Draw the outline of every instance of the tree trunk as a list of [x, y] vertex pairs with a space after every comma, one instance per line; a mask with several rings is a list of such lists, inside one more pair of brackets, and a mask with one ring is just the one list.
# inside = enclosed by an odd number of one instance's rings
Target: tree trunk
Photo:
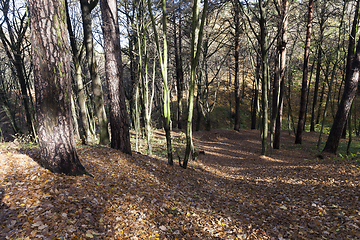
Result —
[[[360, 67], [360, 41], [357, 42], [356, 52], [354, 53], [353, 42], [349, 41], [348, 51], [348, 55], [347, 60], [351, 62], [351, 68], [347, 68], [348, 73], [346, 74], [344, 90], [341, 101], [339, 106], [328, 138], [325, 146], [322, 152], [326, 152], [336, 154], [340, 139], [349, 113], [352, 105], [352, 102], [355, 96], [358, 84], [359, 79]], [[353, 29], [357, 29], [358, 24], [359, 20], [359, 13], [358, 15], [360, 1], [357, 1], [356, 8], [356, 13], [354, 17], [353, 25]], [[353, 60], [351, 61], [351, 54], [353, 56]]]
[[256, 62], [255, 78], [254, 87], [254, 98], [252, 111], [251, 116], [251, 129], [256, 129], [257, 117], [258, 110], [259, 106], [259, 89], [260, 75], [261, 61], [261, 57], [259, 53], [257, 51]]
[[300, 110], [299, 114], [298, 125], [296, 135], [295, 144], [301, 144], [302, 142], [302, 135], [304, 126], [304, 122], [306, 111], [305, 113], [306, 105], [307, 84], [308, 74], [308, 67], [310, 48], [311, 33], [312, 29], [313, 9], [313, 4], [314, 0], [309, 0], [307, 30], [304, 57], [303, 76], [302, 83], [301, 95], [300, 106]]
[[72, 91], [71, 94], [71, 109], [72, 121], [74, 132], [74, 138], [76, 139], [80, 139], [79, 126], [78, 121], [78, 117], [77, 113], [76, 108], [74, 97], [74, 93]]
[[204, 5], [201, 19], [200, 28], [199, 25], [200, 0], [195, 0], [193, 5], [192, 20], [191, 43], [191, 67], [189, 87], [188, 112], [187, 124], [186, 133], [186, 146], [185, 155], [182, 167], [186, 169], [190, 156], [194, 150], [192, 138], [192, 122], [193, 116], [194, 98], [194, 94], [196, 73], [196, 69], [198, 65], [203, 35], [203, 32], [208, 3], [208, 1], [204, 0]]
[[[72, 29], [69, 13], [68, 5], [66, 0], [65, 2], [66, 6], [67, 16], [67, 24], [68, 30], [70, 37], [70, 44], [72, 51], [73, 60], [75, 69], [75, 82], [77, 86], [77, 91], [78, 101], [80, 109], [81, 121], [83, 129], [83, 133], [85, 134], [84, 139], [86, 144], [89, 144], [94, 143], [94, 137], [91, 133], [90, 128], [90, 124], [88, 118], [88, 111], [86, 103], [87, 98], [85, 92], [82, 75], [82, 71], [79, 56], [80, 58], [80, 55], [76, 45], [76, 39]], [[80, 136], [81, 139], [84, 136]]]
[[[182, 45], [181, 37], [182, 33], [181, 26], [181, 9], [180, 7], [178, 8], [179, 14], [179, 25], [177, 26], [176, 23], [176, 18], [175, 11], [173, 15], [174, 33], [174, 37], [175, 59], [176, 75], [177, 97], [178, 109], [177, 114], [177, 121], [178, 129], [182, 129], [182, 105], [183, 87], [184, 81], [182, 63], [181, 50], [182, 48], [181, 43]], [[178, 27], [179, 31], [179, 35], [177, 37], [177, 32], [176, 30]]]
[[262, 88], [262, 122], [261, 131], [262, 149], [261, 154], [266, 156], [267, 150], [267, 146], [268, 126], [268, 113], [269, 109], [268, 96], [268, 87], [269, 81], [268, 76], [269, 78], [268, 72], [269, 66], [268, 59], [267, 38], [266, 15], [266, 10], [263, 5], [263, 1], [259, 1], [260, 13], [260, 18], [259, 22], [260, 26], [260, 43], [262, 62], [262, 80], [261, 84]]
[[[139, 69], [138, 73], [140, 77], [140, 86], [142, 94], [142, 109], [145, 132], [147, 142], [148, 152], [149, 155], [152, 155], [151, 136], [151, 108], [154, 90], [154, 85], [153, 87], [151, 97], [149, 89], [148, 66], [148, 62], [147, 41], [147, 27], [145, 17], [145, 13], [144, 9], [139, 9], [139, 16], [136, 25], [138, 44], [138, 55]], [[155, 73], [155, 60], [154, 62], [153, 76]], [[145, 6], [144, 0], [140, 3]], [[153, 85], [155, 80], [153, 79]]]
[[311, 132], [315, 131], [315, 114], [317, 105], [318, 95], [319, 86], [321, 69], [322, 59], [322, 46], [324, 34], [326, 18], [325, 13], [326, 5], [327, 1], [324, 1], [322, 7], [320, 15], [320, 33], [318, 45], [317, 65], [316, 74], [315, 84], [314, 89], [313, 102], [311, 114], [311, 121], [310, 130]]
[[[351, 67], [352, 61], [354, 57], [355, 43], [357, 41], [355, 41], [358, 28], [359, 14], [359, 1], [357, 1], [356, 6], [354, 18], [354, 20], [351, 33], [349, 37], [348, 54], [347, 56], [346, 67], [345, 79], [348, 79], [351, 71]], [[342, 138], [346, 138], [347, 124], [347, 120], [343, 129], [342, 136]]]
[[234, 38], [235, 44], [235, 51], [234, 55], [235, 67], [235, 73], [234, 71], [235, 77], [234, 83], [235, 91], [234, 93], [235, 97], [235, 113], [234, 126], [234, 130], [239, 131], [240, 125], [240, 97], [239, 76], [239, 56], [240, 36], [240, 9], [238, 0], [234, 0], [233, 2], [234, 12], [235, 36], [235, 40]]
[[[19, 83], [20, 87], [22, 101], [24, 106], [25, 114], [27, 123], [28, 131], [32, 139], [36, 139], [36, 132], [34, 120], [35, 116], [33, 116], [32, 111], [32, 107], [30, 99], [32, 97], [28, 95], [27, 91], [28, 83], [28, 79], [26, 78], [25, 65], [23, 57], [23, 49], [22, 49], [26, 35], [25, 34], [28, 28], [28, 23], [25, 19], [25, 15], [21, 17], [17, 26], [12, 25], [8, 15], [10, 1], [8, 0], [3, 2], [4, 6], [2, 10], [3, 17], [7, 25], [7, 38], [1, 25], [0, 28], [0, 38], [4, 49], [10, 61], [14, 66]], [[16, 32], [15, 34], [13, 30], [15, 28]]]
[[84, 42], [86, 51], [86, 55], [89, 67], [92, 82], [92, 86], [94, 99], [94, 105], [96, 117], [98, 118], [98, 122], [100, 137], [100, 144], [107, 144], [109, 141], [108, 122], [104, 106], [103, 92], [102, 87], [102, 83], [98, 71], [97, 65], [94, 48], [92, 30], [91, 23], [91, 11], [94, 9], [98, 2], [98, 0], [90, 0], [90, 2], [87, 0], [80, 0], [81, 7], [82, 13], [83, 24], [84, 38]]
[[80, 162], [75, 147], [73, 131], [73, 127], [71, 123], [71, 81], [70, 58], [68, 42], [68, 37], [66, 25], [66, 16], [64, 0], [29, 0], [29, 7], [31, 26], [32, 58], [34, 66], [34, 80], [36, 99], [37, 118], [39, 127], [39, 144], [41, 155], [39, 160], [39, 164], [53, 172], [58, 173], [64, 173], [70, 175], [80, 175], [86, 173], [85, 169]]
[[282, 124], [283, 106], [284, 93], [286, 73], [286, 66], [287, 44], [287, 37], [288, 21], [288, 17], [289, 1], [287, 0], [283, 0], [282, 3], [282, 26], [281, 33], [280, 56], [280, 62], [279, 71], [280, 85], [278, 101], [278, 108], [275, 125], [275, 130], [273, 146], [274, 149], [279, 149], [280, 147], [280, 141]]
[[173, 165], [173, 159], [171, 139], [170, 126], [171, 122], [170, 101], [170, 90], [168, 85], [167, 74], [168, 55], [167, 54], [168, 49], [167, 48], [167, 40], [166, 36], [167, 32], [166, 9], [166, 0], [162, 0], [162, 25], [163, 51], [161, 51], [160, 45], [160, 41], [159, 39], [155, 21], [152, 11], [151, 0], [148, 0], [148, 7], [153, 28], [155, 37], [155, 41], [158, 54], [160, 62], [161, 70], [162, 77], [164, 86], [163, 107], [164, 127], [166, 137], [167, 147], [167, 153], [168, 161], [169, 165]]
[[123, 80], [123, 72], [121, 55], [120, 38], [116, 0], [101, 0], [100, 3], [103, 26], [104, 47], [105, 57], [105, 68], [108, 87], [110, 116], [111, 136], [111, 148], [117, 149], [123, 152], [131, 155], [131, 151], [129, 129], [129, 122], [126, 108], [124, 87]]

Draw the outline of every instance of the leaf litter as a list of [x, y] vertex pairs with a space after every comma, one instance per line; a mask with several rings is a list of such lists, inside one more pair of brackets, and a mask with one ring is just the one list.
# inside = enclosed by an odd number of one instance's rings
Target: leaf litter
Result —
[[[259, 156], [261, 151], [257, 132], [245, 130], [238, 132], [230, 130], [214, 130], [210, 132], [196, 132], [194, 142], [197, 150], [205, 152], [197, 161], [190, 162], [189, 168], [185, 170], [178, 166], [169, 166], [163, 158], [154, 158], [134, 152], [132, 157], [107, 147], [78, 146], [78, 153], [82, 163], [95, 178], [86, 176], [74, 177], [52, 173], [38, 166], [34, 160], [39, 158], [38, 148], [25, 149], [4, 147], [0, 147], [0, 239], [7, 239], [356, 239], [360, 239], [359, 167], [355, 161], [335, 162], [331, 159], [319, 160], [314, 157], [312, 134], [306, 134], [302, 148], [293, 145], [291, 137], [284, 136], [282, 150], [275, 150], [269, 157]], [[174, 137], [181, 139], [184, 134], [173, 132]]]

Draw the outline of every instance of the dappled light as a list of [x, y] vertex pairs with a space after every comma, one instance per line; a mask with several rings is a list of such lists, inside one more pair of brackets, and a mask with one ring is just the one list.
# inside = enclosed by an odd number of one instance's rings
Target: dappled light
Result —
[[[75, 177], [52, 173], [38, 166], [34, 160], [40, 156], [38, 148], [2, 147], [0, 152], [2, 168], [0, 174], [1, 194], [0, 237], [27, 238], [126, 239], [190, 239], [194, 237], [205, 239], [250, 239], [255, 237], [264, 239], [281, 238], [296, 239], [300, 238], [313, 239], [323, 236], [334, 239], [359, 238], [359, 205], [360, 169], [355, 161], [336, 163], [332, 160], [319, 160], [312, 154], [313, 144], [312, 134], [304, 135], [304, 150], [293, 151], [290, 144], [283, 147], [287, 149], [276, 152], [269, 156], [261, 156], [259, 152], [261, 145], [248, 145], [252, 140], [258, 137], [258, 131], [241, 130], [237, 132], [230, 130], [215, 130], [217, 135], [226, 135], [225, 143], [204, 141], [200, 138], [212, 136], [215, 132], [196, 132], [195, 137], [195, 148], [205, 151], [197, 161], [191, 161], [187, 170], [176, 165], [171, 167], [166, 163], [165, 136], [156, 131], [154, 148], [164, 149], [157, 160], [137, 152], [130, 156], [107, 147], [78, 146], [77, 149], [81, 162], [94, 177], [84, 176]], [[185, 134], [174, 132], [174, 138], [181, 142]]]

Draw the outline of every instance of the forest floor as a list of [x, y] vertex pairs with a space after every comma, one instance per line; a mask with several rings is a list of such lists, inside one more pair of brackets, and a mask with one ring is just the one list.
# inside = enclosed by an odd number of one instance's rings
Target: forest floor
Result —
[[3, 143], [0, 150], [0, 239], [360, 239], [360, 160], [355, 153], [351, 158], [333, 156], [322, 159], [317, 158], [316, 144], [318, 137], [318, 133], [304, 133], [302, 146], [293, 144], [295, 136], [289, 136], [287, 132], [282, 133], [282, 145], [280, 150], [275, 150], [268, 156], [261, 156], [261, 143], [258, 131], [242, 130], [238, 132], [231, 130], [213, 130], [209, 132], [202, 131], [194, 133], [194, 143], [197, 150], [206, 153], [200, 155], [198, 160], [190, 162], [187, 170], [178, 166], [177, 155], [183, 152], [184, 133], [173, 132], [175, 165], [170, 167], [165, 160], [165, 139], [162, 131], [154, 131], [154, 152], [158, 157], [153, 158], [134, 151], [132, 157], [105, 146], [86, 146], [78, 145], [78, 153], [84, 166], [95, 177], [83, 176], [76, 177], [54, 174], [40, 167], [34, 160], [39, 159], [39, 152], [37, 147], [14, 143]]

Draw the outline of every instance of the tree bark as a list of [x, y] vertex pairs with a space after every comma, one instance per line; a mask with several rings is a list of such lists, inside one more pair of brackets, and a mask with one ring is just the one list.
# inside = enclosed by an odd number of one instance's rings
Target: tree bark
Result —
[[328, 138], [325, 146], [322, 152], [326, 152], [336, 154], [342, 132], [349, 113], [351, 108], [352, 102], [355, 96], [358, 84], [360, 69], [360, 41], [358, 41], [355, 56], [352, 63], [352, 67], [348, 79], [346, 79], [343, 96], [339, 106]]
[[[330, 133], [323, 151], [324, 152], [336, 154], [341, 136], [349, 114], [352, 104], [354, 98], [356, 93], [359, 79], [360, 67], [360, 41], [357, 41], [357, 45], [355, 55], [354, 52], [354, 48], [355, 38], [353, 43], [349, 40], [348, 51], [348, 55], [347, 60], [352, 62], [351, 63], [351, 68], [347, 68], [348, 73], [346, 73], [344, 90], [341, 101], [338, 108]], [[356, 13], [354, 17], [353, 26], [352, 30], [357, 29], [359, 19], [359, 9], [360, 1], [357, 1], [356, 6]], [[351, 61], [350, 58], [354, 59]]]
[[86, 55], [89, 67], [92, 82], [92, 86], [94, 98], [94, 103], [95, 113], [98, 119], [98, 123], [100, 136], [100, 144], [107, 144], [109, 141], [108, 122], [104, 106], [103, 92], [102, 87], [102, 83], [98, 71], [96, 59], [94, 49], [92, 29], [91, 24], [92, 24], [91, 17], [91, 12], [96, 6], [99, 0], [90, 0], [90, 2], [87, 0], [80, 0], [80, 2], [82, 13], [83, 24], [84, 38], [84, 42], [86, 51]]
[[[93, 140], [93, 136], [91, 133], [90, 128], [90, 124], [88, 118], [88, 109], [86, 103], [87, 98], [85, 92], [82, 75], [82, 71], [79, 56], [80, 58], [80, 55], [78, 49], [76, 45], [76, 39], [72, 29], [69, 13], [68, 5], [66, 0], [65, 2], [66, 6], [67, 16], [67, 24], [68, 30], [70, 37], [70, 44], [72, 51], [73, 60], [75, 69], [75, 80], [77, 88], [78, 103], [79, 103], [81, 119], [82, 126], [85, 139], [84, 139], [86, 144], [90, 144], [94, 142]], [[79, 137], [83, 138], [83, 136]]]
[[302, 135], [304, 126], [304, 122], [306, 111], [305, 113], [306, 105], [307, 84], [308, 76], [308, 67], [310, 48], [311, 33], [312, 29], [313, 9], [313, 4], [314, 0], [309, 0], [308, 15], [307, 31], [306, 38], [304, 56], [303, 74], [302, 85], [301, 93], [300, 108], [298, 123], [297, 131], [296, 133], [295, 144], [301, 144], [302, 142]]
[[71, 123], [71, 111], [70, 107], [71, 97], [71, 83], [70, 60], [66, 22], [65, 4], [64, 0], [29, 0], [29, 7], [31, 26], [32, 58], [34, 66], [34, 78], [36, 101], [37, 116], [39, 128], [39, 144], [41, 155], [39, 162], [40, 165], [56, 173], [64, 173], [70, 175], [80, 175], [86, 173], [85, 169], [80, 162], [75, 147], [73, 131], [73, 127]]
[[251, 117], [251, 129], [256, 129], [257, 117], [258, 110], [259, 106], [259, 89], [260, 75], [261, 61], [261, 57], [259, 53], [260, 50], [258, 50], [256, 56], [256, 65], [254, 85], [254, 97], [252, 110]]
[[239, 4], [240, 4], [238, 0], [234, 0], [233, 2], [234, 14], [235, 34], [235, 40], [234, 38], [235, 46], [234, 60], [235, 62], [235, 73], [234, 71], [235, 76], [234, 80], [235, 94], [235, 113], [234, 126], [234, 130], [239, 131], [240, 127], [240, 97], [239, 76], [239, 58], [240, 38], [240, 9]]
[[188, 162], [190, 158], [190, 154], [192, 154], [194, 150], [192, 138], [192, 123], [193, 117], [194, 97], [195, 83], [196, 73], [196, 69], [198, 65], [200, 55], [200, 51], [202, 42], [204, 25], [207, 11], [208, 1], [204, 0], [204, 5], [200, 23], [199, 19], [200, 11], [200, 0], [195, 0], [192, 11], [192, 15], [191, 48], [191, 69], [189, 87], [188, 112], [187, 124], [186, 133], [186, 146], [185, 155], [182, 167], [186, 169]]
[[[174, 32], [174, 39], [175, 57], [176, 75], [177, 97], [178, 108], [177, 115], [177, 121], [178, 129], [182, 129], [182, 104], [183, 90], [184, 80], [182, 62], [182, 55], [181, 57], [182, 51], [182, 42], [181, 37], [182, 39], [182, 34], [181, 23], [182, 25], [181, 16], [181, 9], [180, 6], [178, 10], [179, 12], [179, 23], [177, 26], [176, 21], [176, 16], [175, 11], [173, 16]], [[178, 27], [179, 31], [178, 36], [176, 30]]]
[[287, 37], [288, 21], [288, 17], [289, 1], [287, 0], [283, 0], [282, 3], [282, 19], [281, 40], [281, 44], [279, 45], [280, 49], [280, 59], [279, 72], [280, 84], [278, 102], [278, 107], [276, 119], [275, 124], [275, 129], [273, 147], [275, 149], [279, 149], [280, 147], [280, 141], [282, 124], [283, 106], [284, 93], [286, 73], [286, 66], [287, 44]]
[[100, 3], [103, 26], [102, 24], [104, 40], [105, 64], [106, 77], [108, 86], [110, 116], [111, 136], [111, 148], [117, 149], [123, 152], [131, 155], [128, 115], [126, 109], [125, 96], [123, 80], [123, 72], [121, 55], [120, 38], [116, 0], [101, 0]]
[[168, 161], [169, 165], [173, 165], [173, 159], [171, 139], [170, 126], [171, 122], [170, 101], [170, 90], [168, 85], [167, 74], [168, 55], [167, 54], [168, 49], [167, 48], [167, 39], [166, 35], [167, 31], [166, 8], [166, 0], [162, 0], [162, 25], [163, 51], [161, 51], [160, 45], [160, 41], [159, 39], [155, 21], [152, 11], [151, 0], [148, 0], [148, 7], [154, 32], [156, 46], [160, 62], [161, 70], [162, 77], [164, 86], [163, 106], [164, 128], [166, 137], [167, 147], [167, 151]]
[[260, 25], [260, 45], [262, 61], [262, 80], [261, 84], [262, 88], [262, 122], [261, 131], [262, 149], [261, 154], [266, 156], [267, 150], [268, 125], [268, 112], [269, 108], [268, 97], [268, 92], [269, 76], [268, 72], [269, 66], [268, 59], [267, 38], [266, 15], [266, 10], [263, 5], [263, 1], [259, 1], [260, 15], [259, 23]]

